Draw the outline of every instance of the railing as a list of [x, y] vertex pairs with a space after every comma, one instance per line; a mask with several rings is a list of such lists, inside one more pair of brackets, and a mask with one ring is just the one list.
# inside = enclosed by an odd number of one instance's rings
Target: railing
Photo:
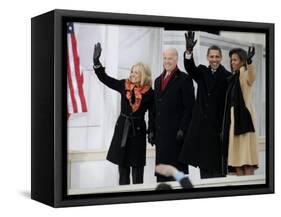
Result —
[[[199, 180], [198, 179], [194, 180], [191, 179], [192, 185], [193, 183], [194, 188], [219, 187], [223, 186], [227, 186], [250, 185], [254, 185], [265, 184], [265, 176], [263, 175], [253, 175], [251, 176], [228, 176], [224, 178], [215, 178]], [[147, 185], [148, 184], [142, 184], [115, 186], [109, 187], [95, 188], [69, 189], [68, 193], [69, 195], [86, 194], [96, 194], [103, 193], [120, 192], [143, 191], [152, 191], [156, 189], [157, 183], [155, 183]], [[181, 187], [179, 183], [175, 181], [171, 182], [166, 182], [171, 185], [173, 189], [180, 189]]]
[[[139, 191], [150, 191], [156, 188], [157, 183], [154, 181], [148, 184], [144, 184], [121, 186], [116, 185], [114, 186], [101, 187], [91, 188], [72, 188], [70, 175], [75, 171], [71, 171], [71, 163], [87, 162], [100, 161], [105, 161], [107, 152], [104, 148], [103, 150], [99, 150], [75, 151], [70, 151], [68, 155], [68, 178], [69, 194], [82, 194], [99, 193], [112, 192]], [[224, 178], [200, 179], [197, 169], [193, 168], [189, 176], [195, 188], [212, 187], [220, 186], [243, 185], [261, 184], [265, 184], [265, 174], [263, 173], [258, 175], [248, 176], [244, 176], [236, 177], [238, 176], [229, 175]], [[259, 150], [260, 154], [265, 152], [265, 137], [258, 138]], [[155, 158], [155, 148], [150, 146], [147, 150], [147, 159]], [[180, 185], [176, 182], [171, 182], [172, 187], [175, 189], [180, 188]], [[152, 164], [150, 170], [153, 170], [153, 166]], [[260, 165], [260, 167], [265, 167], [265, 165]]]
[[[68, 161], [72, 162], [83, 161], [89, 161], [104, 160], [106, 159], [107, 149], [99, 149], [95, 150], [92, 150], [74, 151], [69, 151], [68, 156]], [[260, 137], [258, 140], [259, 147], [259, 151], [265, 151], [265, 137]], [[147, 157], [150, 158], [155, 157], [155, 149], [154, 147], [150, 147], [148, 148], [147, 149]]]

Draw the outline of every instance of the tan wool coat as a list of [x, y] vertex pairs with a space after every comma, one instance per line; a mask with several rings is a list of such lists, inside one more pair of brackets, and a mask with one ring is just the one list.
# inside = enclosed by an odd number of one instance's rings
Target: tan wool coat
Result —
[[240, 77], [239, 77], [241, 89], [245, 104], [251, 115], [254, 127], [255, 127], [255, 132], [250, 132], [240, 135], [234, 135], [234, 107], [231, 107], [231, 121], [229, 135], [229, 140], [228, 161], [228, 165], [234, 167], [238, 167], [242, 166], [247, 165], [258, 167], [258, 153], [257, 144], [256, 121], [256, 114], [252, 98], [253, 84], [256, 77], [256, 73], [254, 65], [249, 64], [247, 71], [245, 67], [240, 67]]

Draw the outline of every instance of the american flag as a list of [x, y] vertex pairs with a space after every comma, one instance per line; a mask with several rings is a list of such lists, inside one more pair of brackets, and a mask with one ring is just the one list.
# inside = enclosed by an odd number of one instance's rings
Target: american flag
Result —
[[80, 62], [77, 47], [77, 43], [74, 30], [74, 26], [73, 23], [67, 23], [67, 115], [68, 119], [71, 114], [76, 113], [87, 112], [87, 108], [83, 87], [83, 83], [84, 79], [83, 77], [83, 73], [80, 67]]

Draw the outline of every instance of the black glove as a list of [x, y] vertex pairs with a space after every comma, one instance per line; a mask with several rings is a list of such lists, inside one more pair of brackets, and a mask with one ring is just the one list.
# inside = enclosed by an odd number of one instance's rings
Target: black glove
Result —
[[99, 43], [95, 44], [94, 49], [93, 58], [93, 62], [94, 66], [100, 66], [101, 64], [99, 58], [100, 58], [102, 49], [101, 48], [101, 44], [98, 42]]
[[247, 57], [247, 64], [251, 64], [252, 62], [252, 58], [255, 54], [255, 47], [253, 46], [249, 46]]
[[193, 50], [193, 49], [197, 42], [197, 40], [194, 41], [194, 37], [195, 33], [196, 32], [188, 31], [188, 33], [185, 33], [186, 47], [186, 52], [187, 50], [190, 54]]
[[155, 141], [154, 134], [153, 132], [148, 132], [148, 136], [146, 137], [148, 137], [148, 141], [152, 146], [155, 145]]
[[178, 130], [176, 137], [177, 142], [180, 144], [182, 144], [184, 139], [184, 134], [183, 130]]

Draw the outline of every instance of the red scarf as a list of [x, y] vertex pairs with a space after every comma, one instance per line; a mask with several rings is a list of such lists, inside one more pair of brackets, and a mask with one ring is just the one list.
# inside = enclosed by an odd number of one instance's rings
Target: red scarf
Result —
[[[131, 107], [133, 112], [137, 111], [141, 103], [142, 98], [142, 94], [146, 93], [150, 88], [151, 87], [147, 85], [141, 86], [137, 86], [137, 85], [132, 83], [130, 80], [126, 80], [125, 82], [125, 86], [126, 96], [129, 101]], [[132, 93], [134, 90], [135, 100], [134, 104], [132, 104]]]
[[171, 79], [172, 76], [178, 69], [177, 65], [176, 68], [169, 74], [167, 78], [165, 78], [166, 72], [167, 74], [166, 70], [163, 71], [161, 77], [161, 91], [162, 91], [164, 90]]

